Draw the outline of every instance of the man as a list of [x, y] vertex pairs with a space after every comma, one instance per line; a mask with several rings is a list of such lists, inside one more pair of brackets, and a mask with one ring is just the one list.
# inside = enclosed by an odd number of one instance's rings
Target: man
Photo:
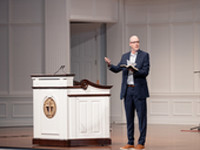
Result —
[[[112, 72], [117, 73], [121, 71], [122, 71], [122, 79], [121, 90], [120, 99], [124, 99], [124, 104], [126, 113], [127, 127], [127, 131], [128, 143], [124, 146], [119, 149], [123, 149], [121, 150], [135, 149], [140, 150], [145, 148], [146, 131], [147, 127], [147, 109], [146, 98], [150, 96], [149, 95], [147, 83], [146, 78], [149, 72], [149, 54], [139, 49], [140, 43], [139, 38], [135, 35], [134, 35], [130, 37], [129, 42], [129, 46], [131, 47], [131, 51], [122, 55], [121, 60], [118, 64], [117, 66], [111, 64], [111, 60], [109, 58], [105, 57], [105, 61]], [[137, 111], [139, 126], [140, 136], [138, 140], [138, 144], [134, 147], [134, 118], [135, 110]], [[123, 64], [128, 65], [126, 64], [131, 62], [138, 69], [137, 71], [129, 68], [129, 69], [120, 66]]]

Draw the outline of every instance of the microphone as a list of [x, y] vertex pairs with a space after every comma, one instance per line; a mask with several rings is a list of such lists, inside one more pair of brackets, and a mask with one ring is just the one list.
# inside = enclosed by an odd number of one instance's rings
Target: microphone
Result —
[[67, 72], [64, 71], [65, 65], [61, 65], [59, 69], [53, 74], [55, 75], [56, 74], [61, 70], [65, 73]]

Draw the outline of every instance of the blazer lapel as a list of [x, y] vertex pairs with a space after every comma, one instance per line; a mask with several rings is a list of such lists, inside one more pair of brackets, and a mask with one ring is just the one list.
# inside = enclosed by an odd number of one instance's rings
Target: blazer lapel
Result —
[[127, 64], [127, 60], [130, 60], [130, 56], [131, 52], [129, 52], [126, 57], [126, 66]]
[[[130, 58], [131, 51], [130, 53], [129, 51], [129, 54], [128, 52], [124, 58], [125, 60], [124, 59], [126, 66], [127, 64], [127, 60], [131, 59]], [[128, 70], [126, 69], [124, 69], [125, 75], [126, 73], [125, 80], [127, 80], [128, 72]]]
[[138, 52], [135, 63], [136, 63], [136, 66], [137, 68], [140, 60], [141, 50], [138, 50]]

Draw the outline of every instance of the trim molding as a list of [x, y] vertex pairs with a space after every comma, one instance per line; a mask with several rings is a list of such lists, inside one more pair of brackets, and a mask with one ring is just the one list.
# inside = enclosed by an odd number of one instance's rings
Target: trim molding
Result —
[[[81, 88], [85, 90], [88, 88], [88, 85], [92, 86], [96, 88], [103, 89], [111, 89], [112, 87], [113, 86], [109, 86], [96, 84], [86, 79], [82, 80], [80, 81], [82, 82], [79, 82], [75, 81], [74, 84], [76, 85], [72, 86], [61, 86], [57, 87], [51, 86], [43, 87], [45, 86], [39, 87], [41, 86], [33, 86], [32, 89], [68, 89]], [[34, 77], [36, 77], [35, 75]], [[43, 77], [42, 75], [41, 77]]]
[[45, 75], [31, 75], [31, 77], [64, 77], [75, 76], [75, 74], [57, 74], [55, 75], [51, 74], [47, 74]]
[[108, 97], [112, 95], [110, 94], [69, 94], [68, 97], [95, 97], [104, 96], [108, 96]]
[[80, 87], [86, 90], [88, 87], [88, 85], [90, 85], [97, 88], [102, 89], [111, 89], [112, 87], [113, 86], [108, 86], [96, 84], [86, 79], [81, 80], [78, 84], [78, 82], [75, 83], [80, 86], [82, 86]]
[[59, 140], [43, 139], [33, 139], [32, 142], [33, 144], [37, 144], [43, 146], [58, 146], [65, 147], [78, 146], [95, 145], [110, 145], [112, 142], [110, 138], [99, 138], [97, 139], [82, 139], [66, 140]]
[[39, 87], [32, 87], [32, 89], [68, 89], [69, 87], [65, 86], [61, 87], [63, 86], [59, 87], [49, 87], [51, 86], [47, 87], [41, 87], [37, 86]]

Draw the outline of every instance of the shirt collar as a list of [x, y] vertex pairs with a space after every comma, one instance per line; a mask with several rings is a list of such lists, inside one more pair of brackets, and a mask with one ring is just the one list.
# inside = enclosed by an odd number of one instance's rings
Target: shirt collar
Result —
[[131, 51], [130, 54], [131, 56], [135, 56], [139, 53], [137, 51], [134, 55]]

